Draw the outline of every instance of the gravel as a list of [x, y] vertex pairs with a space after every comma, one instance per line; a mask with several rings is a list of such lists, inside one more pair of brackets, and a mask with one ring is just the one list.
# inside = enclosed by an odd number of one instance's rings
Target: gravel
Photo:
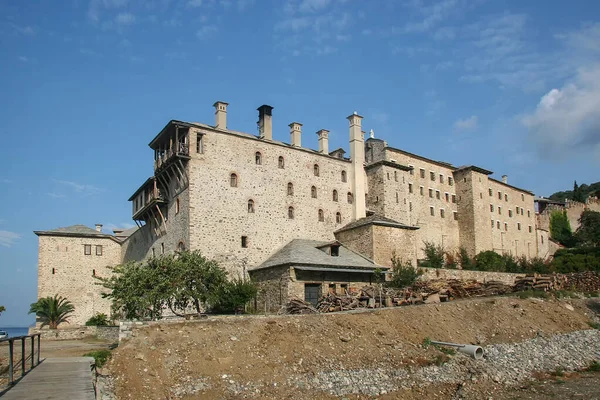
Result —
[[484, 347], [485, 355], [483, 360], [474, 360], [465, 355], [459, 353], [446, 363], [440, 366], [435, 365], [418, 368], [407, 368], [392, 370], [386, 369], [334, 370], [319, 373], [312, 376], [291, 376], [287, 383], [298, 388], [324, 391], [333, 395], [342, 396], [352, 394], [360, 394], [372, 396], [381, 395], [397, 389], [441, 383], [459, 383], [467, 381], [489, 380], [511, 386], [531, 378], [533, 372], [555, 372], [580, 370], [587, 367], [594, 361], [600, 360], [600, 330], [586, 330], [548, 337], [540, 333], [538, 337], [521, 343], [491, 345]]

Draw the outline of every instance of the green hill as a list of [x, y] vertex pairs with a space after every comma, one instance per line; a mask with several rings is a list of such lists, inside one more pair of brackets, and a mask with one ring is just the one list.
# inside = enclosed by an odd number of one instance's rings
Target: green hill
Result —
[[583, 202], [590, 195], [600, 196], [600, 182], [596, 182], [589, 185], [583, 184], [577, 187], [577, 193], [573, 190], [563, 191], [556, 192], [549, 196], [549, 199], [560, 201], [564, 201], [565, 199], [576, 200]]

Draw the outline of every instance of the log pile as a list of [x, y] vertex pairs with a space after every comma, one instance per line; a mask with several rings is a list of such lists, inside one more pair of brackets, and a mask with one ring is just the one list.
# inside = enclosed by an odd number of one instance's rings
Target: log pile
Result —
[[285, 305], [281, 308], [278, 314], [313, 314], [318, 313], [317, 309], [310, 303], [303, 300], [297, 299], [292, 299]]
[[552, 290], [556, 290], [561, 287], [560, 278], [556, 275], [550, 275], [534, 274], [532, 275], [526, 275], [525, 277], [517, 279], [514, 286], [514, 291], [537, 290], [541, 290], [545, 291]]
[[573, 273], [562, 275], [561, 284], [561, 289], [568, 290], [583, 292], [593, 292], [600, 291], [600, 272], [586, 271], [588, 272]]

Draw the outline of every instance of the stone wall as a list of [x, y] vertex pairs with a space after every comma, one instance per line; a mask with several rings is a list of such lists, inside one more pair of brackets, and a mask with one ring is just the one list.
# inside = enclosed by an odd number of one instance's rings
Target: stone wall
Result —
[[417, 254], [420, 253], [419, 230], [404, 229], [386, 226], [378, 226], [376, 225], [372, 227], [373, 231], [374, 254], [373, 261], [377, 264], [383, 266], [392, 267], [391, 261], [394, 254], [403, 262], [410, 262], [413, 266], [417, 266]]
[[259, 290], [254, 306], [256, 312], [277, 312], [287, 301], [289, 297], [288, 292], [288, 288], [291, 278], [289, 266], [278, 266], [280, 267], [267, 268], [253, 271], [249, 271], [250, 278], [257, 283]]
[[29, 335], [33, 334], [40, 333], [43, 340], [69, 340], [93, 337], [108, 341], [117, 341], [119, 338], [119, 326], [86, 326], [62, 328], [59, 325], [59, 329], [45, 329], [29, 328]]
[[373, 234], [372, 225], [369, 224], [346, 230], [335, 233], [335, 238], [347, 248], [368, 258], [373, 259], [374, 255]]
[[[39, 238], [38, 269], [38, 298], [53, 296], [57, 294], [66, 298], [73, 304], [75, 309], [68, 323], [61, 325], [63, 327], [84, 325], [87, 320], [98, 313], [110, 314], [110, 300], [101, 297], [103, 288], [97, 285], [98, 281], [94, 276], [106, 277], [112, 272], [108, 267], [118, 264], [121, 259], [121, 253], [120, 244], [111, 238], [77, 237], [49, 236], [42, 235]], [[84, 245], [91, 245], [91, 255], [84, 255]], [[101, 255], [96, 255], [96, 246], [101, 246]]]
[[427, 280], [444, 279], [473, 280], [480, 282], [499, 281], [508, 285], [514, 285], [515, 280], [526, 275], [524, 274], [507, 273], [497, 272], [471, 271], [463, 270], [447, 269], [419, 268], [424, 272], [422, 279]]

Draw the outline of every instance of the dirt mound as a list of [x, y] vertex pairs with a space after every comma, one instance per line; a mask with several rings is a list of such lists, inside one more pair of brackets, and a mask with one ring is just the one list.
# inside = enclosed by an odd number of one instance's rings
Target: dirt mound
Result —
[[[518, 342], [538, 336], [588, 329], [591, 312], [584, 300], [561, 301], [502, 297], [471, 300], [363, 312], [294, 316], [216, 318], [203, 321], [155, 324], [138, 330], [131, 339], [121, 344], [106, 369], [115, 379], [117, 397], [125, 399], [218, 398], [242, 398], [297, 399], [336, 398], [326, 393], [300, 389], [289, 382], [292, 375], [315, 376], [321, 372], [335, 370], [411, 368], [443, 362], [446, 355], [434, 348], [424, 349], [421, 345], [426, 337], [437, 340], [460, 343], [488, 344]], [[452, 388], [438, 387], [434, 389], [417, 389], [412, 393], [416, 398], [446, 396]], [[410, 393], [403, 393], [401, 398], [411, 398]]]

